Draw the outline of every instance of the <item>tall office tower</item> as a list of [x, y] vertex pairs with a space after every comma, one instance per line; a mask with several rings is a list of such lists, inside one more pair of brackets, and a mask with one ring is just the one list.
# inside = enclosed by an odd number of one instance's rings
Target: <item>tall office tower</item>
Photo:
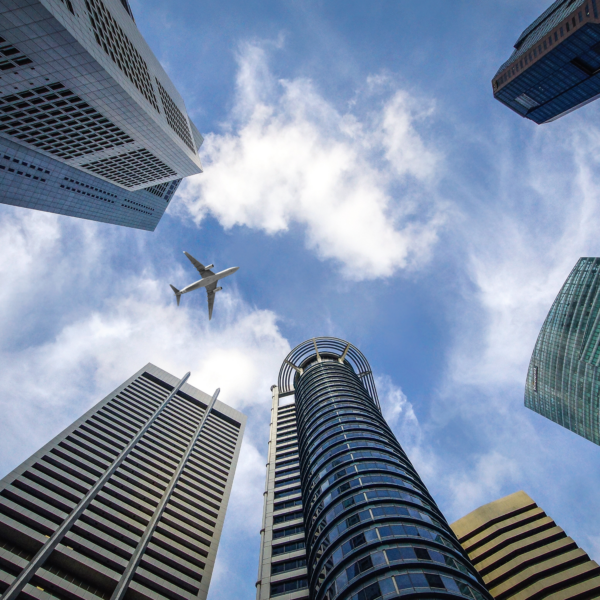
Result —
[[568, 535], [525, 493], [521, 491], [480, 507], [451, 525], [455, 533], [496, 600], [589, 600], [600, 597], [600, 568]]
[[600, 21], [598, 7], [600, 0], [557, 0], [521, 34], [514, 46], [513, 54], [500, 68], [492, 80], [494, 97], [519, 114], [539, 124], [551, 121], [596, 99], [600, 94]]
[[149, 363], [0, 482], [0, 592], [2, 600], [122, 600], [193, 600], [206, 599], [245, 425], [246, 416], [184, 382], [190, 373], [180, 380]]
[[203, 170], [197, 152], [203, 139], [188, 116], [183, 100], [137, 29], [127, 0], [0, 0], [0, 201], [4, 203], [153, 231], [181, 179]]
[[600, 400], [600, 258], [581, 258], [574, 267], [554, 302], [539, 334], [528, 369], [525, 391], [525, 406], [536, 412], [595, 443], [600, 444], [599, 404]]
[[370, 367], [364, 356], [351, 344], [335, 338], [316, 338], [299, 345], [285, 358], [279, 374], [278, 385], [272, 387], [273, 401], [257, 593], [257, 600], [279, 597], [289, 600], [308, 598], [315, 600], [361, 600], [390, 599], [407, 594], [411, 598], [441, 598], [460, 597], [480, 600], [490, 598], [456, 538], [382, 416]]

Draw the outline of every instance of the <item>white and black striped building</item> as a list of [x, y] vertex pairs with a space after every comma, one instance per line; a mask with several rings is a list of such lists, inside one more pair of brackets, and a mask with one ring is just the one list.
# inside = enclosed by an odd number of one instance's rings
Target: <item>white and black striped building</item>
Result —
[[132, 600], [179, 600], [206, 599], [246, 421], [245, 416], [189, 384], [149, 363], [7, 476], [0, 481], [0, 591], [2, 600], [121, 600], [125, 595]]

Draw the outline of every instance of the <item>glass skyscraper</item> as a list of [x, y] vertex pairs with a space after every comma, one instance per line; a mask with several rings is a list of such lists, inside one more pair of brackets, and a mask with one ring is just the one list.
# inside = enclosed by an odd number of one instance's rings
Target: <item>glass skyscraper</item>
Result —
[[519, 36], [511, 56], [500, 68], [492, 80], [492, 85], [495, 98], [519, 114], [539, 124], [551, 121], [596, 99], [600, 94], [600, 29], [599, 0], [557, 0]]
[[287, 600], [306, 598], [313, 600], [362, 600], [389, 599], [407, 595], [413, 598], [443, 598], [458, 597], [480, 600], [491, 598], [454, 534], [382, 416], [372, 373], [367, 361], [359, 350], [345, 341], [333, 338], [316, 338], [302, 343], [287, 356], [281, 368], [277, 385], [272, 387], [273, 399], [257, 593], [257, 600], [283, 596]]
[[574, 267], [554, 302], [539, 334], [528, 369], [525, 392], [525, 406], [536, 412], [595, 443], [600, 444], [599, 410], [600, 394], [600, 258], [581, 258]]
[[182, 98], [138, 30], [127, 0], [29, 0], [25, 2], [0, 2], [0, 202], [7, 204], [148, 230], [154, 230], [182, 178], [202, 172], [198, 151], [203, 139], [188, 115]]
[[4, 600], [169, 600], [204, 600], [207, 596], [247, 417], [230, 407], [186, 383], [189, 372], [182, 380], [148, 364], [0, 481], [0, 597]]

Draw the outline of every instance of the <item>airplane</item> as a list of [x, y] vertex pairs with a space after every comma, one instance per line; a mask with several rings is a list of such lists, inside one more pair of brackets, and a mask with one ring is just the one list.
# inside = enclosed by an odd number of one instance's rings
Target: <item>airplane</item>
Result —
[[240, 267], [234, 267], [226, 269], [216, 274], [210, 270], [215, 266], [212, 264], [205, 266], [184, 250], [186, 256], [200, 273], [202, 279], [191, 284], [180, 290], [175, 287], [171, 284], [170, 285], [176, 296], [178, 307], [180, 303], [181, 295], [195, 290], [202, 287], [206, 288], [208, 302], [209, 320], [211, 319], [214, 305], [215, 296], [216, 292], [221, 291], [223, 287], [217, 287], [217, 282], [222, 279], [236, 272]]

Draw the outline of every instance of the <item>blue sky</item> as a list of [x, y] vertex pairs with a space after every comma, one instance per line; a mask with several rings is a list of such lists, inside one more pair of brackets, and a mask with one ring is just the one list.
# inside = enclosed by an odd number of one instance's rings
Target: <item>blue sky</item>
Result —
[[[548, 1], [460, 2], [330, 2], [135, 0], [131, 3], [140, 29], [184, 97], [191, 116], [207, 140], [200, 152], [206, 172], [186, 181], [153, 234], [0, 205], [0, 359], [4, 368], [0, 370], [0, 471], [5, 474], [149, 360], [176, 375], [192, 370], [191, 383], [208, 392], [221, 386], [221, 399], [249, 414], [248, 427], [210, 593], [210, 600], [252, 598], [257, 569], [271, 385], [288, 350], [311, 336], [331, 335], [347, 339], [364, 351], [375, 373], [385, 414], [450, 522], [485, 503], [523, 488], [593, 557], [600, 560], [598, 447], [523, 408], [523, 390], [527, 366], [541, 323], [563, 282], [579, 256], [599, 256], [600, 194], [600, 104], [594, 103], [554, 123], [538, 127], [492, 100], [490, 80], [524, 27], [546, 8]], [[185, 285], [195, 276], [182, 251], [220, 268], [237, 265], [241, 271], [225, 282], [209, 325], [203, 294], [185, 296], [179, 310], [168, 284]]]

